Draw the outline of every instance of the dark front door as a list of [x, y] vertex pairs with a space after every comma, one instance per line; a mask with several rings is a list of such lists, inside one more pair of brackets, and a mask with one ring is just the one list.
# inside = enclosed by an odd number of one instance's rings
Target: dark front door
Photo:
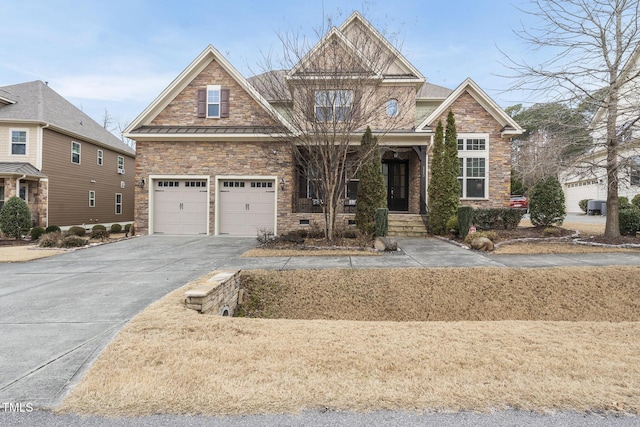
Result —
[[398, 160], [385, 160], [383, 163], [383, 173], [387, 190], [388, 209], [391, 211], [408, 211], [408, 161]]

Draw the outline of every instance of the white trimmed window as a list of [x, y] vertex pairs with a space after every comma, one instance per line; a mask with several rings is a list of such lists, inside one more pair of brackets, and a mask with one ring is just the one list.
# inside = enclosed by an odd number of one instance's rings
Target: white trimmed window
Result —
[[11, 130], [11, 155], [27, 155], [27, 130]]
[[115, 196], [115, 214], [122, 214], [122, 194], [120, 193], [116, 193]]
[[89, 206], [90, 208], [94, 208], [96, 205], [96, 192], [94, 191], [89, 191]]
[[488, 152], [489, 139], [487, 134], [482, 135], [459, 135], [458, 141], [459, 175], [458, 179], [461, 187], [460, 194], [461, 199], [488, 199]]
[[323, 90], [315, 92], [315, 117], [317, 122], [330, 122], [334, 121], [339, 122], [345, 121], [349, 119], [351, 112], [354, 98], [352, 90]]
[[97, 165], [103, 166], [103, 150], [98, 149], [97, 152]]
[[207, 105], [206, 109], [207, 113], [206, 118], [220, 118], [220, 112], [221, 90], [221, 85], [207, 85]]
[[122, 156], [118, 156], [117, 161], [117, 169], [118, 173], [123, 174], [125, 173], [124, 164], [124, 157]]
[[71, 159], [72, 163], [79, 164], [80, 164], [81, 160], [81, 144], [77, 142], [73, 141], [72, 142]]

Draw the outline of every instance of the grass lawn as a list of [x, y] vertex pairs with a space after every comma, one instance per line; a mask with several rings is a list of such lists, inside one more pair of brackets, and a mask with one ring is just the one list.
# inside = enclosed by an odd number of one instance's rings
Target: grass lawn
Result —
[[465, 410], [489, 411], [510, 408], [537, 411], [572, 410], [640, 414], [640, 267], [590, 268], [565, 268], [545, 269], [501, 269], [491, 268], [289, 271], [243, 272], [250, 285], [246, 299], [273, 318], [230, 318], [199, 314], [184, 307], [183, 294], [192, 284], [167, 295], [134, 318], [109, 345], [90, 370], [57, 410], [115, 416], [164, 413], [213, 415], [298, 412], [307, 409], [319, 409], [367, 411], [379, 409], [448, 411]]

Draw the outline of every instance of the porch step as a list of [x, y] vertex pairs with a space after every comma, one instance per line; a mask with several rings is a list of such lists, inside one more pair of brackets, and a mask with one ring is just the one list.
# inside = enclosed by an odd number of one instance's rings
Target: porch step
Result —
[[428, 236], [427, 227], [427, 215], [413, 214], [398, 214], [390, 213], [388, 217], [388, 232], [390, 236], [405, 237], [424, 237]]

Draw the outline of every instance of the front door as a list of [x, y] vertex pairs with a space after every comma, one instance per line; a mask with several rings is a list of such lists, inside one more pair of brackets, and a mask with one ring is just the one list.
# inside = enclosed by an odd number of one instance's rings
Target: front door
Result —
[[408, 161], [404, 160], [383, 160], [383, 172], [387, 193], [388, 209], [391, 211], [408, 211]]

